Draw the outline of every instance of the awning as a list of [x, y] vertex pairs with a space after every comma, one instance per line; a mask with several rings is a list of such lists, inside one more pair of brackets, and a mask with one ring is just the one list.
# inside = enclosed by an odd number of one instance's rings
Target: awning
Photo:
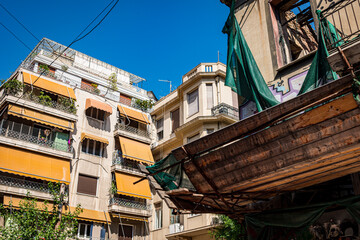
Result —
[[153, 156], [149, 145], [144, 143], [142, 143], [126, 138], [119, 136], [120, 145], [121, 145], [122, 154], [124, 158], [128, 158], [133, 160], [149, 164], [153, 164], [154, 162]]
[[29, 177], [40, 179], [53, 182], [59, 182], [67, 184], [71, 183], [70, 182], [70, 161], [63, 159], [50, 156], [35, 152], [24, 150], [26, 149], [15, 148], [10, 146], [0, 145], [0, 171], [19, 175]]
[[117, 191], [118, 194], [134, 197], [147, 199], [151, 199], [151, 194], [150, 187], [148, 181], [142, 181], [134, 185], [133, 183], [141, 179], [141, 177], [129, 174], [115, 172]]
[[76, 100], [76, 97], [73, 89], [63, 85], [47, 80], [43, 78], [38, 78], [38, 76], [30, 74], [26, 72], [23, 72], [23, 75], [24, 83], [29, 84], [34, 86], [56, 94], [61, 95], [65, 97], [71, 98], [75, 100]]
[[102, 110], [110, 114], [112, 114], [112, 108], [111, 106], [107, 104], [93, 99], [88, 98], [86, 99], [85, 110], [91, 107], [101, 110]]
[[32, 121], [36, 122], [50, 126], [65, 130], [72, 131], [73, 131], [74, 127], [74, 122], [73, 122], [50, 115], [33, 110], [23, 107], [11, 104], [9, 104], [8, 109], [8, 114], [11, 115], [19, 117]]
[[86, 133], [82, 133], [81, 136], [81, 140], [82, 142], [85, 138], [100, 142], [101, 142], [108, 145], [109, 143], [110, 142], [106, 139], [101, 137]]
[[[96, 211], [97, 210], [84, 209], [83, 207], [83, 212], [78, 215], [80, 216], [76, 217], [80, 220], [94, 222], [104, 223], [106, 224], [107, 222], [111, 223], [111, 221], [110, 216], [108, 212]], [[76, 208], [77, 207], [74, 207], [70, 206], [70, 212], [74, 212]], [[68, 206], [65, 210], [65, 211], [69, 211], [69, 207]]]
[[143, 113], [126, 107], [119, 105], [118, 104], [118, 109], [120, 113], [120, 115], [127, 117], [133, 120], [141, 122], [145, 124], [150, 124], [149, 120], [146, 115], [146, 114]]
[[[77, 218], [77, 219], [85, 221], [104, 223], [106, 224], [107, 222], [111, 223], [111, 219], [109, 213], [107, 212], [103, 212], [94, 210], [86, 209], [83, 208], [82, 211]], [[13, 208], [19, 208], [20, 206], [20, 202], [25, 199], [15, 196], [9, 196], [5, 195], [4, 198], [4, 206], [10, 206], [10, 201], [11, 203]], [[70, 211], [72, 213], [75, 211], [76, 207], [69, 206], [65, 206], [62, 212], [65, 213]], [[36, 204], [39, 209], [45, 209], [45, 206], [44, 201], [38, 200], [36, 200]], [[48, 203], [46, 208], [50, 211], [52, 211], [53, 204], [52, 203]]]
[[137, 217], [133, 216], [130, 216], [121, 214], [113, 213], [112, 216], [118, 218], [119, 218], [119, 215], [121, 219], [132, 220], [137, 221], [148, 222], [148, 219], [144, 218]]

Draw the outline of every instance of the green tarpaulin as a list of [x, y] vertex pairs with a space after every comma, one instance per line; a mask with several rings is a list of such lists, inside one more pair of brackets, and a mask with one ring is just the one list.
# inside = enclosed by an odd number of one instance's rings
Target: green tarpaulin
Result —
[[[187, 176], [184, 172], [182, 164], [174, 164], [178, 162], [175, 157], [171, 153], [169, 155], [155, 164], [151, 166], [146, 167], [149, 172], [152, 173], [159, 172], [153, 176], [162, 188], [166, 190], [171, 190], [179, 188], [186, 188], [194, 191], [194, 188]], [[175, 166], [170, 166], [173, 165]]]
[[279, 103], [275, 98], [264, 80], [252, 54], [247, 44], [234, 14], [234, 2], [233, 0], [229, 16], [223, 29], [223, 33], [228, 34], [227, 72], [226, 73], [225, 85], [230, 87], [234, 92], [248, 100], [254, 101], [259, 112], [260, 111], [278, 104]]
[[334, 26], [324, 18], [321, 17], [321, 11], [317, 9], [317, 13], [319, 21], [319, 25], [318, 32], [319, 40], [318, 49], [315, 55], [309, 70], [306, 76], [298, 95], [305, 93], [327, 83], [333, 80], [337, 80], [337, 75], [331, 68], [328, 62], [327, 58], [329, 55], [326, 47], [325, 38], [332, 42], [339, 42], [336, 44], [340, 44], [338, 37], [339, 37]]
[[347, 210], [350, 215], [360, 224], [360, 196], [359, 196], [349, 198], [330, 202], [285, 209], [281, 209], [246, 215], [245, 218], [247, 228], [248, 238], [250, 240], [288, 240], [296, 238], [297, 239], [309, 239], [307, 238], [301, 238], [301, 235], [305, 235], [308, 231], [309, 227], [331, 206], [340, 206]]

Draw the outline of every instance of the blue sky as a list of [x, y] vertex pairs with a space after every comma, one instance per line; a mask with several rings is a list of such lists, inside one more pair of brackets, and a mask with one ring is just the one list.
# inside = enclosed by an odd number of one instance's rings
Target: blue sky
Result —
[[[164, 96], [169, 93], [169, 84], [157, 80], [162, 79], [170, 80], [175, 87], [179, 86], [183, 75], [201, 62], [217, 62], [217, 52], [220, 51], [220, 61], [226, 63], [227, 37], [221, 31], [230, 9], [218, 0], [148, 1], [143, 0], [135, 1], [127, 1], [121, 0], [104, 22], [86, 38], [74, 44], [72, 48], [137, 75], [146, 79], [142, 86], [145, 90], [153, 90], [158, 98]], [[20, 0], [0, 0], [3, 5], [13, 14], [38, 38], [46, 37], [65, 45], [69, 44], [110, 1], [78, 0], [47, 1], [41, 0], [34, 1]], [[26, 48], [0, 25], [0, 50], [1, 54], [0, 63], [0, 79], [8, 78], [30, 51]], [[0, 21], [13, 32], [32, 49], [38, 42], [29, 34], [0, 7]]]

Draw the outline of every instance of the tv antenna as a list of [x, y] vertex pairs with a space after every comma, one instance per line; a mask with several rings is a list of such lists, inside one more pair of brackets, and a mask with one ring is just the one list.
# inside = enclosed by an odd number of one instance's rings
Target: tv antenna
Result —
[[172, 82], [168, 80], [159, 80], [157, 81], [164, 82], [168, 82], [170, 85], [170, 94], [172, 90]]

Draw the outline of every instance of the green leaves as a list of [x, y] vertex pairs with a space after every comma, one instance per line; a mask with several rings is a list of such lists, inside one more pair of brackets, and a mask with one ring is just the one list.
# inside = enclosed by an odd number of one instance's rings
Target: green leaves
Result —
[[63, 240], [75, 236], [77, 232], [78, 222], [76, 218], [82, 211], [80, 205], [77, 206], [74, 212], [64, 210], [62, 206], [66, 197], [65, 191], [60, 191], [61, 184], [49, 183], [50, 192], [53, 198], [51, 203], [40, 201], [30, 196], [29, 192], [26, 198], [20, 201], [19, 206], [13, 206], [12, 202], [10, 202], [10, 206], [5, 207], [0, 204], [0, 214], [5, 220], [5, 226], [0, 226], [0, 240], [15, 239], [52, 239]]
[[213, 238], [217, 239], [228, 240], [238, 240], [245, 236], [246, 232], [246, 231], [243, 225], [242, 225], [238, 222], [224, 215], [220, 215], [219, 217], [220, 219], [221, 225], [213, 230], [210, 234], [211, 234]]

